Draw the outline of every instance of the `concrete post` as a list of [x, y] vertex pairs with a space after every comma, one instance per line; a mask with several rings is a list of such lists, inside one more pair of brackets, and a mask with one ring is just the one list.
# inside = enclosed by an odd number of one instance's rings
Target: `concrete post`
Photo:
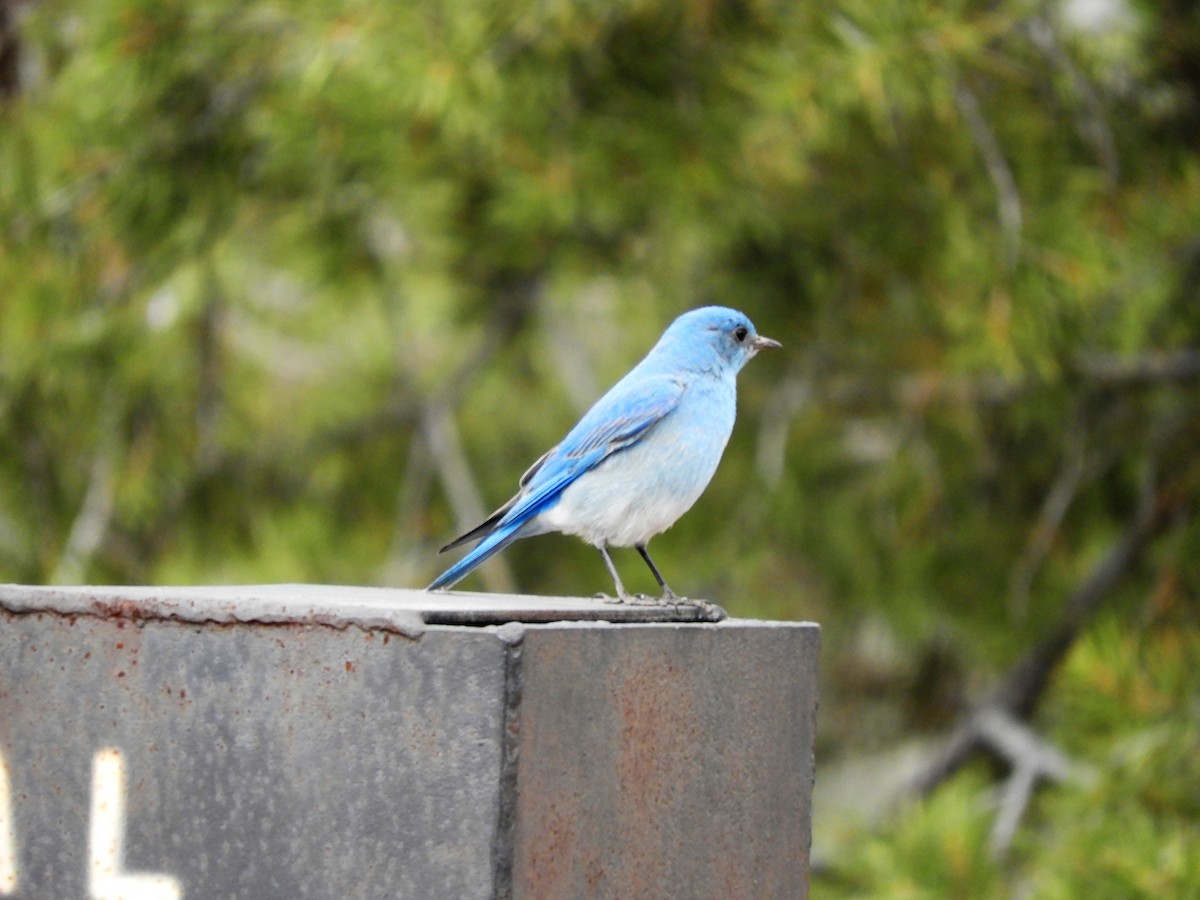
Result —
[[819, 629], [809, 623], [703, 622], [694, 608], [622, 606], [592, 600], [295, 585], [186, 588], [40, 588], [8, 585], [0, 590], [0, 896], [168, 898], [655, 898], [805, 897], [807, 882]]

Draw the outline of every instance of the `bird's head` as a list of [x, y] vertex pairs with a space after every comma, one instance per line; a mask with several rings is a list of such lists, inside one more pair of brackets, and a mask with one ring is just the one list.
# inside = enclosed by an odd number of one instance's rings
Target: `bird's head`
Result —
[[750, 319], [739, 311], [724, 307], [712, 306], [693, 310], [678, 317], [664, 334], [661, 344], [669, 347], [672, 355], [683, 360], [694, 359], [696, 363], [706, 367], [711, 365], [714, 355], [718, 365], [731, 368], [736, 374], [759, 350], [782, 347], [778, 341], [759, 335]]

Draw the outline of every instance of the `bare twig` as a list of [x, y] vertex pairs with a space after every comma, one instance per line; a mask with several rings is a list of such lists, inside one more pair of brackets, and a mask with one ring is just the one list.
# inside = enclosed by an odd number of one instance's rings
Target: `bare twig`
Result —
[[1010, 614], [1022, 620], [1027, 613], [1029, 593], [1035, 576], [1049, 552], [1066, 513], [1077, 495], [1086, 470], [1086, 439], [1082, 421], [1068, 423], [1062, 464], [1056, 477], [1042, 504], [1035, 526], [1014, 569], [1010, 584], [1009, 599]]
[[1028, 719], [1041, 697], [1053, 671], [1066, 655], [1087, 624], [1120, 580], [1135, 564], [1166, 519], [1164, 513], [1165, 501], [1156, 490], [1154, 470], [1151, 466], [1144, 481], [1138, 508], [1123, 534], [1114, 542], [1109, 551], [1065, 603], [1057, 625], [1019, 660], [974, 710], [966, 715], [943, 741], [926, 765], [912, 780], [913, 791], [920, 794], [927, 794], [960, 768], [975, 752], [985, 747], [979, 721], [981, 711], [992, 710], [1021, 719]]
[[1039, 779], [1039, 773], [1033, 766], [1017, 765], [1013, 770], [1000, 792], [999, 805], [990, 836], [989, 848], [992, 858], [998, 860], [1006, 855], [1030, 801]]
[[103, 542], [111, 524], [115, 503], [115, 488], [118, 448], [119, 406], [114, 391], [109, 391], [103, 401], [104, 407], [101, 413], [100, 433], [90, 469], [87, 489], [51, 577], [51, 582], [57, 584], [76, 584], [82, 582], [89, 564]]
[[196, 434], [194, 464], [197, 471], [203, 475], [216, 471], [219, 467], [223, 450], [219, 438], [219, 428], [224, 406], [224, 326], [226, 298], [217, 267], [212, 255], [208, 253], [204, 266], [203, 306], [195, 326], [195, 344], [198, 364], [197, 391], [194, 419]]
[[1038, 783], [1043, 780], [1060, 782], [1072, 779], [1080, 780], [1085, 773], [1056, 747], [1014, 717], [998, 709], [991, 708], [980, 711], [974, 718], [974, 726], [983, 745], [1010, 765], [1012, 772], [1000, 790], [999, 806], [991, 834], [990, 847], [993, 857], [998, 858], [1006, 855]]
[[[937, 403], [977, 406], [1014, 403], [1044, 384], [1033, 379], [1008, 379], [997, 375], [965, 377], [893, 372], [880, 375], [836, 374], [812, 380], [812, 395], [820, 402], [842, 407], [897, 406], [907, 409], [920, 408]], [[1183, 348], [1169, 351], [1153, 351], [1129, 357], [1103, 353], [1082, 354], [1065, 364], [1066, 371], [1080, 378], [1084, 386], [1114, 391], [1152, 388], [1164, 385], [1187, 385], [1200, 382], [1200, 349]]]
[[1042, 695], [1052, 673], [1122, 577], [1137, 563], [1151, 540], [1165, 524], [1167, 500], [1159, 495], [1155, 485], [1155, 467], [1150, 465], [1144, 480], [1137, 510], [1125, 531], [1091, 573], [1067, 600], [1057, 625], [1012, 668], [984, 705], [997, 707], [1025, 720], [1031, 715]]
[[[527, 279], [516, 279], [505, 287], [504, 301], [494, 308], [493, 317], [474, 350], [443, 382], [436, 395], [415, 399], [415, 424], [429, 463], [442, 486], [460, 529], [465, 530], [484, 518], [486, 511], [456, 424], [450, 412], [478, 372], [482, 370], [514, 326], [511, 320], [520, 318], [524, 307], [540, 292], [541, 278], [532, 277]], [[380, 576], [391, 581], [399, 572], [408, 573], [408, 564], [396, 551], [404, 544], [417, 492], [424, 494], [428, 485], [406, 477], [397, 500], [396, 529], [390, 553]], [[384, 312], [393, 333], [393, 346], [397, 385], [413, 396], [412, 383], [416, 380], [402, 327], [394, 312], [403, 307], [395, 291], [386, 285], [383, 290]], [[479, 569], [486, 588], [491, 591], [512, 592], [516, 583], [507, 561], [501, 557], [491, 565]], [[415, 445], [410, 451], [409, 467], [428, 465], [412, 455], [416, 450]]]
[[956, 106], [966, 123], [995, 188], [997, 197], [997, 215], [1004, 242], [1004, 262], [1010, 270], [1015, 264], [1019, 253], [1023, 217], [1021, 200], [1015, 179], [993, 131], [982, 111], [975, 95], [963, 82], [956, 84], [955, 97]]
[[[463, 532], [483, 519], [486, 512], [464, 451], [457, 427], [445, 404], [432, 401], [423, 406], [420, 424], [421, 435], [428, 448], [440, 481], [456, 514], [459, 530]], [[501, 557], [500, 564], [483, 567], [479, 570], [489, 591], [512, 592], [515, 588], [515, 582], [508, 564]]]
[[1159, 384], [1175, 384], [1193, 382], [1200, 379], [1200, 350], [1188, 348], [1162, 352], [1151, 352], [1137, 357], [1125, 358], [1110, 354], [1093, 354], [1081, 357], [1077, 362], [1078, 372], [1095, 385], [1114, 388], [1153, 386]]
[[404, 472], [396, 502], [395, 527], [390, 548], [377, 580], [380, 585], [410, 586], [428, 568], [428, 546], [423, 542], [412, 542], [410, 535], [420, 532], [419, 521], [427, 505], [432, 478], [432, 463], [427, 444], [420, 434], [415, 434], [410, 442]]
[[1064, 48], [1059, 40], [1055, 25], [1050, 15], [1038, 15], [1026, 21], [1024, 30], [1031, 43], [1043, 56], [1050, 65], [1065, 75], [1078, 102], [1073, 104], [1076, 129], [1084, 141], [1091, 146], [1111, 185], [1115, 185], [1120, 175], [1120, 162], [1113, 133], [1098, 93]]
[[[574, 305], [574, 322], [569, 322], [562, 312], [552, 308], [543, 294], [539, 296], [540, 318], [546, 333], [545, 350], [554, 361], [562, 383], [575, 409], [581, 413], [587, 410], [602, 393], [594, 362], [587, 350], [588, 344], [581, 346], [575, 333], [585, 326], [579, 321], [584, 315], [594, 319], [597, 313], [603, 314], [606, 327], [613, 313], [614, 300], [611, 289], [605, 282], [595, 282], [581, 290], [578, 303]], [[586, 325], [594, 332], [594, 327], [590, 322]]]
[[783, 476], [788, 432], [792, 421], [811, 396], [809, 380], [798, 371], [786, 376], [776, 385], [768, 399], [759, 422], [759, 432], [756, 447], [756, 464], [759, 474], [768, 486], [777, 485]]

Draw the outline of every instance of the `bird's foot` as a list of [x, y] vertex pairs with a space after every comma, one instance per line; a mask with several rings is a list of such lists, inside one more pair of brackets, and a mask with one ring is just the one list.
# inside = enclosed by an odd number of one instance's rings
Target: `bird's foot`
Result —
[[634, 605], [645, 606], [659, 606], [670, 605], [673, 601], [669, 599], [650, 596], [643, 593], [639, 593], [629, 597], [628, 602]]
[[614, 597], [603, 593], [597, 593], [594, 597], [608, 603], [633, 605], [636, 606], [655, 606], [668, 605], [673, 601], [652, 597], [642, 593], [634, 594], [625, 594]]
[[728, 617], [720, 606], [705, 600], [694, 600], [676, 595], [672, 592], [666, 593], [661, 597], [654, 597], [642, 593], [613, 596], [600, 592], [593, 597], [606, 603], [653, 607], [690, 607], [697, 610], [699, 621], [718, 622]]

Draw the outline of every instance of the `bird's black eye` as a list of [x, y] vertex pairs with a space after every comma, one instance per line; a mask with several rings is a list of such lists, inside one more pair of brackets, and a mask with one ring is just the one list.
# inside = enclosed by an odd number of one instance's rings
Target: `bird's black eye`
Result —
[[744, 342], [748, 334], [748, 329], [744, 326], [738, 326], [733, 333], [735, 340], [739, 343]]

